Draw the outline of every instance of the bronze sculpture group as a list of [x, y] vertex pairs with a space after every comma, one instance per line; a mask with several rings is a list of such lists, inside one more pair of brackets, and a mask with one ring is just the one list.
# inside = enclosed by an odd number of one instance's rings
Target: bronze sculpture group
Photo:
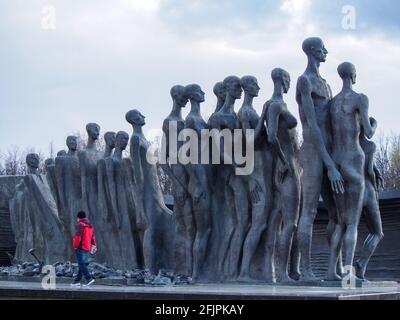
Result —
[[[196, 281], [232, 281], [247, 282], [258, 281], [288, 283], [299, 280], [310, 282], [318, 280], [312, 271], [311, 260], [312, 230], [321, 196], [329, 215], [327, 238], [329, 245], [329, 265], [326, 280], [340, 281], [344, 275], [343, 265], [355, 267], [350, 277], [364, 279], [368, 263], [383, 235], [377, 192], [383, 182], [374, 163], [375, 144], [370, 140], [378, 123], [368, 115], [368, 97], [352, 91], [357, 77], [355, 67], [350, 63], [340, 64], [338, 72], [343, 81], [343, 90], [334, 98], [329, 86], [319, 73], [320, 63], [325, 62], [328, 53], [321, 39], [309, 38], [304, 41], [303, 49], [308, 58], [307, 70], [297, 80], [296, 95], [304, 140], [300, 146], [297, 134], [297, 121], [286, 105], [283, 96], [289, 92], [291, 80], [287, 71], [276, 67], [271, 73], [274, 89], [271, 99], [266, 102], [260, 116], [252, 104], [260, 90], [256, 77], [250, 76], [240, 77], [230, 76], [216, 84], [213, 91], [217, 98], [216, 110], [207, 120], [202, 117], [201, 106], [206, 96], [199, 85], [175, 86], [170, 91], [173, 103], [171, 112], [163, 122], [165, 163], [159, 164], [171, 180], [174, 202], [173, 213], [165, 205], [157, 174], [157, 165], [148, 160], [150, 144], [142, 132], [146, 118], [137, 110], [128, 111], [125, 118], [134, 130], [130, 140], [130, 156], [123, 159], [123, 152], [129, 144], [129, 135], [125, 132], [107, 132], [104, 136], [106, 144], [104, 153], [96, 149], [101, 127], [93, 123], [87, 125], [88, 141], [85, 150], [78, 150], [76, 137], [67, 137], [68, 152], [60, 152], [55, 160], [46, 161], [46, 175], [37, 175], [37, 157], [32, 154], [26, 158], [30, 173], [18, 184], [16, 195], [11, 201], [11, 216], [17, 244], [16, 260], [29, 260], [28, 250], [34, 247], [47, 263], [72, 259], [71, 242], [75, 213], [81, 209], [86, 211], [96, 228], [99, 248], [97, 259], [120, 269], [143, 268], [155, 273], [164, 268], [192, 278]], [[209, 159], [208, 163], [182, 163], [178, 161], [180, 148], [186, 143], [178, 137], [188, 128], [200, 136], [205, 129], [232, 133], [233, 140], [222, 134], [210, 149], [205, 149], [197, 140], [190, 150], [196, 150], [196, 158]], [[227, 152], [226, 144], [235, 149], [239, 145], [253, 146], [253, 171], [238, 176], [237, 169], [241, 167]], [[359, 221], [362, 214], [367, 219], [370, 233], [365, 242], [359, 260], [353, 262]], [[219, 147], [221, 161], [216, 163], [210, 159], [214, 147]], [[236, 113], [234, 103], [244, 95], [243, 104]], [[187, 116], [183, 119], [182, 112], [189, 101], [191, 106]], [[243, 131], [238, 141], [236, 131]]]

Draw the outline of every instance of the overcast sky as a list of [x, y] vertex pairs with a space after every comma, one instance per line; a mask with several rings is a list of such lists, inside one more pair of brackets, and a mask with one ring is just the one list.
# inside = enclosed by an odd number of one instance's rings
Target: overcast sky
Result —
[[[255, 108], [261, 112], [262, 105], [272, 94], [271, 70], [275, 67], [285, 68], [292, 76], [292, 88], [287, 97], [288, 105], [293, 114], [298, 115], [294, 97], [295, 81], [306, 67], [306, 58], [301, 49], [301, 44], [306, 36], [321, 36], [329, 52], [327, 63], [321, 67], [321, 72], [336, 94], [342, 85], [335, 69], [343, 61], [352, 61], [358, 69], [358, 82], [354, 89], [370, 97], [370, 114], [378, 119], [381, 132], [398, 132], [399, 111], [400, 45], [399, 30], [400, 2], [385, 0], [245, 0], [46, 0], [0, 0], [0, 150], [6, 151], [12, 144], [24, 149], [28, 147], [47, 153], [49, 143], [53, 141], [57, 150], [63, 149], [66, 135], [83, 130], [87, 122], [98, 122], [103, 132], [123, 130], [131, 131], [124, 118], [125, 113], [135, 107], [147, 116], [146, 131], [159, 128], [171, 109], [170, 88], [176, 84], [198, 83], [206, 93], [206, 101], [203, 105], [203, 114], [207, 118], [215, 107], [216, 100], [212, 92], [213, 84], [228, 75], [253, 75], [258, 78], [261, 88], [260, 97], [255, 100]], [[342, 11], [344, 5], [352, 5], [356, 10], [356, 30], [349, 30], [342, 26], [344, 15]]]

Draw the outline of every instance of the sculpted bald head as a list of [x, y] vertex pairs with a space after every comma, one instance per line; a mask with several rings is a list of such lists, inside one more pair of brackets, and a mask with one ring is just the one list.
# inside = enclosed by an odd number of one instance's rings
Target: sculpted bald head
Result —
[[346, 79], [351, 79], [353, 84], [357, 83], [356, 82], [356, 69], [354, 65], [352, 63], [348, 62], [343, 62], [345, 63], [340, 64], [337, 69], [338, 73], [343, 80]]
[[141, 113], [139, 110], [135, 109], [128, 111], [125, 116], [127, 122], [133, 125], [144, 126], [145, 124], [145, 116], [141, 114]]
[[249, 76], [243, 76], [240, 81], [240, 83], [244, 91], [248, 94], [255, 97], [258, 96], [260, 88], [258, 84], [257, 78], [253, 76], [247, 75]]
[[34, 153], [28, 153], [26, 157], [26, 163], [30, 169], [38, 169], [39, 167], [40, 158], [38, 154]]
[[225, 99], [226, 95], [226, 90], [224, 86], [223, 82], [218, 82], [214, 85], [213, 89], [213, 93], [218, 97], [216, 98]]
[[200, 102], [204, 102], [205, 100], [205, 94], [202, 90], [200, 86], [197, 84], [190, 84], [185, 87], [185, 96], [186, 96], [191, 100], [197, 101]]
[[124, 131], [119, 131], [116, 135], [116, 147], [117, 147], [123, 150], [126, 149], [127, 146], [129, 141], [129, 134]]
[[78, 138], [75, 136], [68, 136], [66, 140], [66, 144], [69, 150], [73, 152], [75, 152], [77, 150], [78, 146]]
[[236, 99], [240, 99], [242, 94], [242, 90], [240, 78], [236, 76], [229, 76], [224, 79], [223, 84], [226, 89], [227, 94], [228, 94], [234, 98]]
[[184, 107], [185, 107], [188, 101], [188, 99], [185, 95], [185, 87], [181, 85], [176, 85], [172, 87], [170, 91], [170, 94], [174, 102], [176, 102], [179, 106]]
[[284, 93], [286, 93], [289, 91], [291, 79], [290, 78], [290, 74], [285, 70], [281, 68], [274, 68], [271, 73], [271, 77], [275, 85], [279, 84], [282, 85]]
[[94, 123], [88, 123], [86, 126], [86, 130], [90, 138], [94, 140], [97, 140], [99, 136], [100, 132], [100, 126], [98, 124]]
[[109, 131], [104, 134], [104, 138], [105, 142], [110, 148], [114, 148], [115, 147], [116, 133], [114, 132]]
[[322, 39], [318, 37], [312, 37], [308, 38], [303, 41], [302, 48], [305, 53], [308, 57], [312, 57], [316, 59], [317, 61], [321, 62], [325, 62], [327, 57], [328, 52], [326, 48]]

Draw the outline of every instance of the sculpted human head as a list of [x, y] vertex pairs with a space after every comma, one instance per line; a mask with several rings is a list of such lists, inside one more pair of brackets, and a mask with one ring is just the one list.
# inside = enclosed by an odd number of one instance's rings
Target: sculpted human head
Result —
[[120, 150], [125, 150], [128, 144], [129, 140], [129, 134], [124, 131], [119, 131], [116, 135], [116, 147], [122, 149]]
[[226, 89], [226, 94], [236, 99], [240, 99], [242, 95], [243, 90], [242, 90], [240, 78], [236, 76], [229, 76], [224, 79], [223, 84]]
[[178, 104], [180, 107], [184, 108], [186, 105], [188, 101], [188, 97], [185, 96], [185, 87], [181, 85], [177, 85], [173, 87], [172, 87], [170, 91], [170, 94], [174, 102]]
[[279, 84], [282, 86], [284, 93], [288, 93], [290, 86], [291, 81], [290, 74], [286, 71], [284, 69], [278, 68], [274, 68], [271, 73], [271, 77], [274, 83], [275, 84]]
[[196, 84], [190, 84], [185, 87], [185, 94], [192, 102], [192, 100], [200, 103], [205, 101], [205, 94], [202, 90], [200, 86]]
[[141, 114], [138, 110], [135, 109], [127, 112], [125, 117], [127, 122], [133, 125], [144, 126], [145, 124], [145, 116]]
[[340, 64], [337, 69], [340, 76], [343, 80], [348, 79], [349, 79], [353, 82], [351, 83], [354, 84], [356, 83], [356, 69], [354, 65], [352, 63], [348, 62], [343, 62], [345, 63]]
[[86, 130], [88, 134], [89, 137], [93, 140], [97, 140], [99, 138], [100, 132], [100, 126], [98, 124], [94, 123], [90, 123], [86, 125]]
[[61, 150], [57, 152], [57, 157], [66, 156], [67, 154], [68, 153], [64, 150]]
[[115, 132], [107, 132], [104, 134], [104, 138], [106, 145], [112, 149], [115, 148], [116, 134]]
[[78, 145], [78, 138], [75, 136], [68, 136], [66, 140], [66, 144], [69, 150], [73, 152], [77, 151]]
[[51, 166], [55, 165], [55, 160], [53, 158], [49, 158], [45, 160], [45, 167], [48, 168], [46, 167]]
[[40, 160], [39, 155], [35, 153], [28, 153], [26, 157], [26, 163], [30, 170], [31, 169], [37, 169], [39, 168], [39, 164]]
[[257, 97], [259, 93], [260, 89], [257, 79], [253, 76], [246, 76], [242, 77], [240, 82], [243, 89], [245, 93], [249, 94], [250, 96]]
[[220, 99], [225, 100], [226, 96], [226, 90], [223, 84], [223, 82], [218, 82], [214, 85], [213, 92], [216, 96], [216, 97]]
[[327, 57], [328, 52], [324, 44], [322, 39], [317, 37], [312, 37], [305, 40], [304, 41], [302, 47], [304, 52], [305, 52], [308, 57], [313, 57], [316, 61], [321, 62], [325, 62]]

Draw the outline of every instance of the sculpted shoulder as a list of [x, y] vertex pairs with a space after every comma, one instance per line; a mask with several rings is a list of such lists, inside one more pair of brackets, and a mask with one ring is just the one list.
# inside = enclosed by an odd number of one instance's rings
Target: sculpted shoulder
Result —
[[208, 121], [211, 128], [215, 128], [219, 127], [220, 120], [219, 118], [219, 114], [220, 113], [216, 112], [214, 113], [210, 116], [209, 121]]
[[359, 93], [358, 96], [359, 96], [360, 104], [366, 106], [370, 105], [369, 104], [369, 99], [365, 94], [361, 93]]
[[312, 86], [310, 78], [306, 75], [304, 74], [298, 78], [297, 85], [297, 91], [298, 91], [303, 94], [307, 93], [311, 93], [312, 89]]

